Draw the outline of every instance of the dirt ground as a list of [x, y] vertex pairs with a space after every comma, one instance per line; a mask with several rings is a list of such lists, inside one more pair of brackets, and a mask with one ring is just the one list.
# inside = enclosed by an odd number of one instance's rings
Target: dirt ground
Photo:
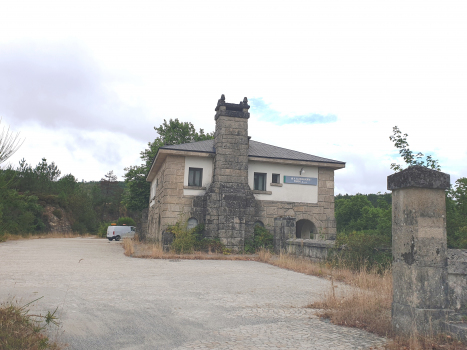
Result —
[[330, 281], [278, 268], [267, 264], [250, 261], [179, 260], [141, 259], [125, 257], [120, 243], [91, 238], [69, 238], [65, 239], [41, 239], [0, 243], [0, 301], [16, 298], [25, 304], [42, 296], [33, 306], [33, 312], [57, 311], [61, 324], [61, 329], [57, 333], [61, 340], [69, 344], [69, 349], [290, 349], [363, 349], [382, 344], [386, 340], [360, 330], [332, 325], [316, 317], [313, 310], [303, 307], [330, 290]]

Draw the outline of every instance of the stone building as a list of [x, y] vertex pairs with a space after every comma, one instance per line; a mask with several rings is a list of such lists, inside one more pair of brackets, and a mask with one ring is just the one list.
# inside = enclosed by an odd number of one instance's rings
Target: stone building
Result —
[[238, 104], [226, 103], [223, 94], [215, 109], [215, 138], [212, 140], [160, 147], [146, 180], [151, 183], [147, 240], [162, 241], [164, 229], [181, 218], [188, 221], [189, 228], [199, 224], [205, 224], [205, 237], [218, 237], [226, 246], [235, 250], [243, 249], [245, 240], [253, 236], [255, 224], [259, 224], [273, 232], [282, 218], [293, 219], [293, 233], [298, 238], [327, 240], [335, 238], [336, 230], [334, 214], [334, 170], [345, 168], [345, 163], [266, 144], [252, 140], [248, 135], [249, 107], [247, 97]]

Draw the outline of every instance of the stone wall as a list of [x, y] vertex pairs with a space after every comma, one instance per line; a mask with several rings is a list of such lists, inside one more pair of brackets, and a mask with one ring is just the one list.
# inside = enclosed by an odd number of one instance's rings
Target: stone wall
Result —
[[217, 237], [229, 248], [236, 250], [242, 250], [244, 246], [244, 241], [253, 235], [255, 199], [248, 183], [248, 151], [249, 147], [248, 128], [249, 108], [246, 98], [239, 104], [226, 103], [223, 95], [217, 104], [215, 117], [216, 125], [214, 145], [216, 152], [214, 160], [213, 179], [204, 197], [203, 201], [197, 200], [195, 206], [198, 212], [204, 210], [205, 214], [205, 233], [207, 237]]
[[183, 156], [169, 155], [162, 165], [156, 177], [158, 180], [158, 184], [153, 205], [149, 207], [148, 222], [148, 233], [146, 239], [149, 241], [162, 241], [162, 233], [168, 226], [172, 225], [180, 219], [187, 220], [190, 216], [193, 205], [193, 196], [183, 196], [184, 178], [184, 173], [185, 161]]
[[310, 239], [289, 239], [286, 243], [286, 250], [289, 254], [301, 256], [310, 258], [313, 261], [323, 261], [327, 259], [330, 249], [334, 248], [335, 241], [326, 241]]
[[453, 249], [448, 249], [448, 274], [449, 296], [450, 305], [452, 309], [467, 313], [467, 250]]

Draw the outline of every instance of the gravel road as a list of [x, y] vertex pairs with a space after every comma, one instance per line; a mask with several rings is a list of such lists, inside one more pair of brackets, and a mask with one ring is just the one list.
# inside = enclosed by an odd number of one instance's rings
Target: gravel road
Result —
[[123, 255], [122, 243], [90, 238], [72, 238], [68, 239], [41, 239], [0, 243], [0, 301], [16, 298], [25, 303], [43, 296], [32, 308], [36, 312], [53, 311], [57, 306], [61, 324], [60, 338], [72, 349], [223, 349], [366, 349], [383, 344], [385, 339], [359, 330], [333, 325], [316, 317], [313, 310], [304, 307], [330, 289], [328, 280], [289, 271], [258, 262], [240, 261], [155, 260], [130, 258]]

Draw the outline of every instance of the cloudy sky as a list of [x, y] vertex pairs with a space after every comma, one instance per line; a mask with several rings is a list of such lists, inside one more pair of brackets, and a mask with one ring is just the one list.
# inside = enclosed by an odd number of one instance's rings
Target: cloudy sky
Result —
[[163, 119], [178, 118], [211, 132], [214, 128], [214, 109], [221, 94], [225, 94], [227, 102], [239, 103], [246, 95], [251, 103], [249, 133], [254, 140], [347, 162], [346, 169], [336, 171], [336, 193], [366, 193], [385, 192], [391, 162], [398, 162], [398, 154], [389, 139], [395, 125], [409, 135], [408, 141], [413, 150], [431, 154], [451, 176], [451, 182], [467, 174], [467, 3], [463, 1], [274, 1], [203, 1], [95, 1], [34, 1], [9, 0], [0, 2], [0, 113], [2, 124], [21, 134], [24, 144], [10, 160], [15, 166], [22, 157], [35, 166], [43, 157], [56, 163], [64, 174], [71, 173], [81, 180], [98, 180], [113, 169], [121, 181], [125, 166], [140, 164], [139, 154], [157, 135], [152, 127], [161, 125]]

